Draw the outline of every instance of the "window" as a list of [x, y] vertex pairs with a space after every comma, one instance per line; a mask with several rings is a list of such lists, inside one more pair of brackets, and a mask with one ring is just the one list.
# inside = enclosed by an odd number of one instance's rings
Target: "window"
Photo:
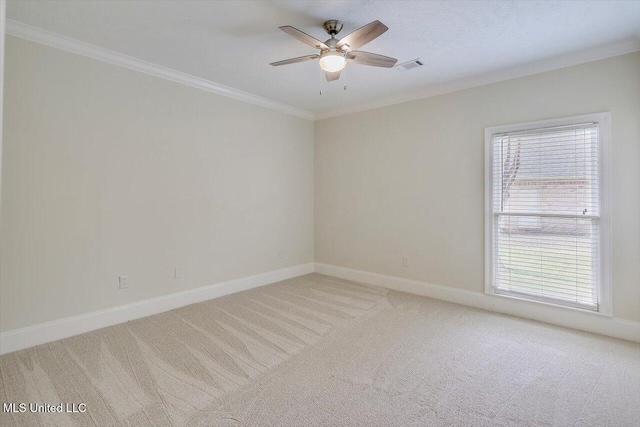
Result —
[[486, 185], [485, 189], [486, 209], [485, 229], [486, 249], [486, 293], [562, 305], [611, 315], [610, 273], [609, 190], [609, 112], [563, 119], [487, 128], [485, 132], [486, 156]]

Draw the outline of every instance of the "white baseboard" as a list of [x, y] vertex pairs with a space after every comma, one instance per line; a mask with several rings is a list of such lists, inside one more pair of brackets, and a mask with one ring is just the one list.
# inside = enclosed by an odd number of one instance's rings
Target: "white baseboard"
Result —
[[442, 300], [464, 305], [488, 310], [558, 325], [584, 331], [591, 332], [631, 341], [640, 342], [640, 323], [608, 316], [597, 313], [512, 298], [491, 295], [413, 280], [390, 276], [354, 269], [320, 263], [315, 262], [315, 272], [340, 278]]
[[491, 296], [481, 293], [359, 270], [319, 263], [309, 263], [246, 277], [107, 309], [0, 333], [0, 355], [121, 323], [131, 320], [163, 312], [184, 306], [315, 272], [354, 281], [373, 285], [502, 313], [508, 314], [632, 341], [640, 342], [640, 323], [573, 309], [503, 297]]
[[171, 294], [125, 305], [53, 321], [5, 332], [0, 334], [0, 355], [87, 332], [196, 303], [299, 276], [314, 272], [314, 262], [291, 267], [250, 276], [190, 290]]

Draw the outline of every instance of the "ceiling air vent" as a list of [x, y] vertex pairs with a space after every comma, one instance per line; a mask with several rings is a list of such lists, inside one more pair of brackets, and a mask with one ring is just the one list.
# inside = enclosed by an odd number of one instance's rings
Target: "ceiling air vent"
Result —
[[422, 66], [425, 64], [419, 59], [413, 59], [415, 60], [408, 61], [403, 63], [396, 66], [397, 69], [401, 71], [405, 71]]

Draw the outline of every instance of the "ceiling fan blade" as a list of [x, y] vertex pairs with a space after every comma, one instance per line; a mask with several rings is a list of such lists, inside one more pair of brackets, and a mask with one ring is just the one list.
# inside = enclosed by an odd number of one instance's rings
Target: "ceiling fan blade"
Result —
[[333, 81], [334, 81], [339, 79], [340, 77], [341, 71], [333, 72], [324, 71], [325, 76], [328, 82]]
[[271, 63], [269, 64], [272, 66], [278, 66], [285, 65], [313, 60], [319, 58], [319, 55], [315, 54], [316, 55], [310, 55], [299, 57], [283, 60]]
[[343, 38], [338, 42], [337, 47], [350, 50], [356, 49], [370, 42], [388, 30], [388, 27], [379, 21], [376, 20], [356, 30]]
[[380, 67], [388, 68], [392, 68], [396, 63], [397, 59], [373, 53], [361, 51], [350, 51], [347, 55], [347, 60], [356, 64]]
[[319, 40], [305, 33], [298, 29], [291, 26], [280, 26], [279, 29], [291, 36], [301, 41], [306, 44], [315, 48], [322, 49], [329, 49], [329, 47], [325, 44]]

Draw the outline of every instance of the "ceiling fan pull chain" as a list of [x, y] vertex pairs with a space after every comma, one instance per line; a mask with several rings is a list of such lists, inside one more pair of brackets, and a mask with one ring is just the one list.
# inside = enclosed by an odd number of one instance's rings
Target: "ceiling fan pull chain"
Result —
[[322, 81], [323, 75], [323, 71], [320, 67], [320, 87], [319, 94], [321, 97], [322, 93]]
[[347, 89], [347, 69], [345, 66], [344, 73], [344, 83], [343, 90], [346, 91]]

